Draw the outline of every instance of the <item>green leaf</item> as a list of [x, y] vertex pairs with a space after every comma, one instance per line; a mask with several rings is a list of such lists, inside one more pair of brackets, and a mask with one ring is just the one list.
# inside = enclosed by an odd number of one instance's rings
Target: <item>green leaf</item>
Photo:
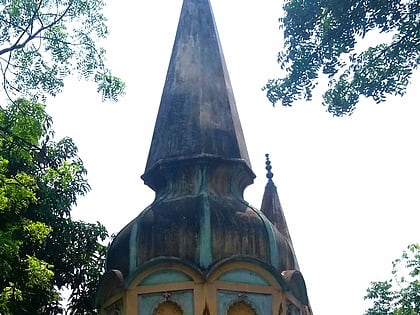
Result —
[[[329, 88], [324, 94], [324, 104], [329, 112], [336, 116], [351, 115], [357, 104], [361, 95], [372, 99], [377, 103], [385, 101], [388, 95], [404, 95], [407, 86], [411, 79], [413, 71], [418, 68], [420, 61], [420, 24], [418, 19], [420, 8], [417, 0], [399, 1], [395, 0], [389, 1], [319, 1], [289, 0], [284, 3], [284, 16], [280, 19], [281, 27], [284, 33], [284, 47], [278, 56], [279, 68], [286, 73], [278, 79], [271, 79], [264, 87], [268, 99], [273, 105], [280, 101], [285, 107], [300, 99], [311, 100], [312, 91], [317, 85], [319, 75], [324, 75], [324, 79], [329, 81]], [[366, 34], [377, 31], [383, 39], [381, 44], [362, 50], [357, 46], [357, 42], [364, 42]], [[391, 41], [387, 40], [386, 32], [394, 34]]]

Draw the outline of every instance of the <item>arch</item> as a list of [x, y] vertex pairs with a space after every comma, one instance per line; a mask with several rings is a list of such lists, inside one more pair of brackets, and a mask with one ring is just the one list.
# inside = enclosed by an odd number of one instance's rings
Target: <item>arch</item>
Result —
[[243, 301], [239, 301], [232, 304], [227, 311], [227, 315], [257, 315], [256, 311], [247, 303], [246, 303]]
[[118, 295], [123, 291], [124, 283], [124, 277], [122, 273], [118, 270], [108, 270], [102, 277], [99, 284], [97, 292], [95, 296], [95, 306], [105, 306], [105, 303], [110, 299]]
[[234, 256], [234, 257], [222, 260], [211, 267], [207, 274], [207, 280], [213, 281], [226, 279], [223, 275], [227, 274], [232, 271], [245, 270], [249, 271], [254, 274], [253, 278], [258, 277], [260, 278], [260, 282], [261, 281], [267, 282], [265, 284], [259, 283], [259, 284], [264, 286], [268, 286], [279, 289], [283, 291], [289, 291], [288, 285], [283, 277], [274, 267], [254, 258], [247, 256]]
[[140, 285], [146, 285], [174, 283], [188, 281], [193, 281], [193, 279], [187, 274], [181, 271], [174, 269], [161, 269], [151, 273], [144, 278], [143, 278], [139, 284]]
[[299, 309], [296, 305], [289, 301], [287, 301], [287, 304], [286, 315], [300, 315], [301, 313]]
[[161, 303], [160, 303], [153, 312], [153, 315], [183, 315], [184, 313], [182, 309], [177, 303], [170, 301], [166, 301]]
[[[273, 302], [273, 298], [272, 294], [265, 294], [249, 292], [232, 291], [224, 290], [217, 290], [217, 314], [224, 315], [254, 315], [258, 314], [261, 315], [272, 314]], [[251, 313], [250, 308], [252, 311]]]
[[[201, 271], [197, 266], [173, 257], [160, 257], [152, 260], [139, 266], [125, 282], [125, 288], [129, 289], [133, 289], [138, 286], [144, 284], [143, 281], [150, 275], [156, 273], [155, 276], [157, 276], [159, 272], [173, 272], [178, 275], [176, 276], [177, 280], [183, 280], [180, 278], [184, 277], [184, 281], [191, 281], [200, 282], [204, 281], [204, 277]], [[152, 279], [153, 282], [157, 279]], [[146, 283], [151, 279], [149, 278]], [[180, 275], [184, 274], [184, 276]]]
[[282, 272], [282, 275], [288, 284], [291, 292], [295, 298], [304, 305], [309, 305], [309, 298], [308, 300], [306, 285], [303, 277], [300, 271], [296, 270], [286, 270]]
[[[194, 294], [192, 289], [189, 290], [181, 290], [161, 292], [147, 293], [138, 295], [138, 303], [137, 307], [138, 311], [138, 314], [159, 315], [182, 315], [194, 315]], [[132, 314], [131, 312], [126, 314]]]

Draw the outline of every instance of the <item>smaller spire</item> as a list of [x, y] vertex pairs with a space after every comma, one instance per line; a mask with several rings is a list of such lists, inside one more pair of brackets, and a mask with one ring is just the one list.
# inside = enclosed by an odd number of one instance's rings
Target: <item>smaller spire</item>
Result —
[[273, 177], [271, 162], [269, 158], [269, 154], [265, 154], [266, 160], [266, 165], [265, 169], [267, 170], [266, 178], [267, 176], [268, 181], [266, 185], [261, 206], [261, 210], [264, 214], [272, 223], [282, 235], [286, 238], [295, 257], [296, 269], [299, 269], [294, 251], [292, 242], [286, 221], [283, 209], [282, 208], [278, 194], [277, 189], [272, 179]]

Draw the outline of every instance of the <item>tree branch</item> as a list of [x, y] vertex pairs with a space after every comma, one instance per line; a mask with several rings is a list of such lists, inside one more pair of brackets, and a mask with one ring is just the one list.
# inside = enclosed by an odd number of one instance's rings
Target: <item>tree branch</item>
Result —
[[[412, 34], [405, 34], [405, 35], [401, 37], [398, 41], [394, 42], [387, 46], [383, 49], [380, 52], [372, 61], [375, 62], [385, 55], [388, 51], [390, 51], [393, 47], [397, 47], [401, 45], [404, 41], [410, 44], [407, 46], [410, 48], [416, 47], [419, 44], [420, 38], [412, 38], [410, 35]], [[365, 66], [359, 73], [360, 75], [365, 76], [368, 70]]]
[[5, 134], [22, 143], [26, 146], [31, 150], [34, 150], [38, 152], [41, 151], [41, 148], [31, 143], [23, 138], [18, 136], [13, 133], [7, 128], [3, 126], [0, 126], [0, 136], [2, 132], [4, 134]]
[[38, 34], [39, 34], [45, 30], [50, 28], [60, 22], [66, 15], [70, 9], [74, 1], [75, 0], [71, 0], [71, 1], [64, 11], [58, 16], [59, 17], [49, 24], [45, 26], [44, 27], [42, 23], [39, 23], [42, 25], [37, 31], [26, 38], [23, 42], [19, 44], [24, 35], [29, 29], [32, 26], [35, 19], [42, 3], [42, 0], [41, 0], [38, 7], [34, 13], [34, 14], [30, 20], [30, 22], [26, 28], [24, 32], [23, 32], [12, 46], [0, 50], [0, 55], [22, 48], [29, 42], [35, 38], [36, 38]]
[[37, 16], [42, 4], [42, 0], [40, 0], [37, 7], [34, 12], [28, 23], [27, 27], [24, 29], [18, 38], [13, 45], [0, 51], [0, 55], [10, 52], [10, 51], [24, 47], [31, 39], [32, 41], [32, 35], [29, 35], [27, 39], [21, 44], [18, 44], [26, 33], [31, 34], [31, 32], [28, 32], [29, 28], [33, 27], [33, 23], [35, 19], [36, 15]]

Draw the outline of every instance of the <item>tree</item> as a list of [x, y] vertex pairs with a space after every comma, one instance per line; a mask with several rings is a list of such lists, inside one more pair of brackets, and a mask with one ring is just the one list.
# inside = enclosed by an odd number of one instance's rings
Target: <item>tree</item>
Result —
[[393, 264], [392, 272], [393, 278], [386, 281], [372, 282], [370, 288], [368, 288], [365, 298], [373, 301], [373, 306], [366, 311], [365, 315], [415, 315], [420, 314], [420, 244], [411, 244], [403, 253], [400, 259], [393, 260]]
[[71, 216], [71, 209], [76, 203], [77, 197], [84, 195], [89, 189], [84, 166], [77, 154], [77, 148], [70, 138], [65, 138], [57, 142], [53, 142], [52, 120], [45, 111], [45, 106], [40, 103], [45, 101], [48, 95], [54, 96], [61, 91], [66, 76], [76, 73], [82, 78], [95, 81], [103, 99], [116, 100], [124, 91], [124, 83], [112, 74], [104, 62], [105, 50], [97, 44], [109, 33], [102, 12], [104, 5], [103, 0], [0, 0], [0, 76], [2, 96], [0, 102], [7, 101], [7, 105], [0, 103], [0, 314], [62, 314], [60, 290], [66, 288], [70, 290], [69, 306], [70, 314], [95, 314], [92, 299], [104, 267], [105, 257], [105, 247], [101, 244], [107, 236], [106, 229], [99, 223], [93, 224], [75, 220]]
[[[311, 100], [312, 91], [318, 83], [319, 75], [324, 74], [328, 79], [328, 88], [323, 97], [327, 110], [336, 116], [351, 115], [361, 95], [372, 98], [377, 103], [384, 101], [387, 95], [403, 95], [413, 73], [420, 63], [420, 4], [418, 0], [368, 0], [360, 1], [346, 0], [342, 1], [326, 0], [287, 0], [284, 6], [284, 15], [280, 20], [281, 27], [284, 31], [284, 49], [278, 54], [278, 61], [285, 75], [281, 78], [269, 80], [263, 89], [273, 105], [280, 101], [282, 105], [289, 106], [298, 99]], [[366, 35], [374, 32], [381, 33], [382, 42], [363, 50], [355, 44], [362, 42]]]
[[101, 0], [0, 0], [0, 69], [2, 86], [5, 92], [11, 100], [20, 97], [38, 100], [45, 100], [46, 95], [56, 95], [64, 85], [64, 78], [71, 73], [78, 73], [80, 77], [97, 82], [99, 91], [104, 99], [116, 100], [124, 91], [124, 83], [118, 78], [112, 75], [110, 70], [105, 67], [104, 60], [105, 50], [96, 44], [107, 35], [108, 31], [102, 11], [105, 3]]
[[105, 259], [105, 247], [99, 243], [107, 237], [106, 229], [99, 223], [94, 224], [73, 220], [70, 214], [71, 208], [76, 202], [77, 197], [85, 194], [90, 189], [85, 177], [86, 172], [82, 162], [77, 156], [77, 149], [71, 139], [65, 138], [57, 142], [52, 142], [51, 118], [45, 113], [43, 104], [20, 99], [11, 104], [8, 108], [0, 112], [0, 307], [0, 314], [61, 314], [60, 297], [60, 290], [65, 287], [70, 290], [70, 310], [72, 314], [94, 314], [93, 297], [99, 278], [103, 271]]

